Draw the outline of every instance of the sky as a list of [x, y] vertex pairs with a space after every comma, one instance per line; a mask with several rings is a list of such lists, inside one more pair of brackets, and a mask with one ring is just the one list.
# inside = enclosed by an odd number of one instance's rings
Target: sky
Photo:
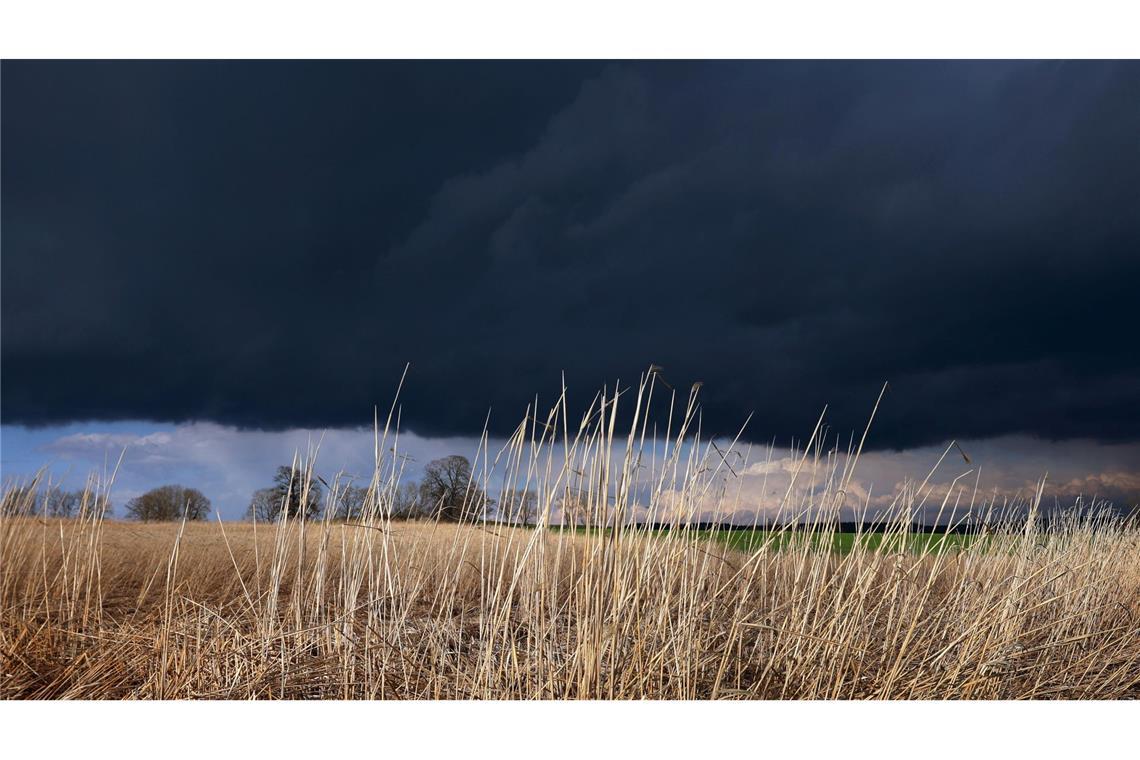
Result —
[[1135, 292], [1140, 276], [1140, 65], [1133, 62], [162, 62], [6, 61], [0, 72], [3, 154], [0, 169], [0, 458], [5, 478], [25, 477], [43, 464], [74, 480], [125, 450], [116, 501], [171, 480], [202, 488], [225, 517], [239, 517], [251, 493], [310, 439], [325, 436], [321, 457], [330, 470], [362, 468], [370, 458], [373, 407], [389, 405], [407, 365], [400, 410], [405, 442], [417, 463], [445, 453], [473, 454], [485, 424], [493, 440], [508, 436], [536, 395], [546, 403], [567, 386], [570, 407], [583, 410], [600, 387], [633, 383], [653, 363], [677, 389], [700, 382], [702, 425], [709, 434], [732, 436], [750, 415], [745, 441], [806, 439], [825, 404], [831, 430], [862, 431], [884, 381], [890, 384], [867, 441], [866, 482], [885, 489], [926, 471], [951, 438], [968, 443], [993, 486], [1015, 491], [1049, 472], [1059, 495], [1093, 492], [1140, 500], [1140, 361]]

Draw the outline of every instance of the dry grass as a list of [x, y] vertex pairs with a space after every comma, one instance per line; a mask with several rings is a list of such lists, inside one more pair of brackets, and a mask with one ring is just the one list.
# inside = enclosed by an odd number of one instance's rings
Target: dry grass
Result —
[[[1033, 521], [964, 548], [900, 554], [858, 546], [848, 554], [833, 553], [827, 540], [772, 541], [745, 555], [676, 531], [654, 536], [624, 519], [636, 505], [682, 520], [677, 504], [696, 506], [723, 474], [723, 452], [702, 446], [690, 429], [693, 399], [659, 444], [645, 435], [653, 375], [637, 391], [637, 414], [625, 442], [614, 438], [616, 403], [601, 396], [574, 430], [561, 401], [542, 422], [529, 416], [506, 450], [482, 465], [513, 489], [527, 488], [539, 494], [541, 525], [534, 530], [478, 521], [460, 525], [396, 522], [387, 515], [401, 461], [377, 431], [377, 463], [367, 515], [357, 526], [328, 521], [263, 524], [129, 524], [102, 520], [94, 493], [83, 517], [69, 521], [41, 519], [11, 503], [0, 525], [0, 695], [7, 698], [667, 698], [972, 698], [1120, 698], [1140, 695], [1140, 532], [1106, 517], [1074, 518], [1045, 530]], [[845, 464], [787, 510], [837, 515], [850, 471]], [[578, 532], [544, 528], [556, 506], [572, 501], [585, 522], [615, 529]], [[908, 517], [923, 491], [916, 489], [897, 504], [899, 517]], [[819, 463], [804, 453], [804, 472]]]

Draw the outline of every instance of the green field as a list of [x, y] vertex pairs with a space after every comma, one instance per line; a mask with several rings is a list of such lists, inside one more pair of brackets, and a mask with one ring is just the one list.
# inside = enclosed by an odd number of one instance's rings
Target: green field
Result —
[[[756, 551], [768, 541], [773, 549], [802, 548], [808, 541], [815, 548], [829, 547], [837, 553], [847, 554], [858, 545], [869, 550], [905, 551], [916, 554], [933, 552], [962, 550], [980, 540], [987, 540], [975, 534], [911, 533], [906, 536], [847, 532], [777, 531], [765, 529], [746, 529], [742, 530], [710, 529], [674, 530], [655, 529], [642, 531], [648, 534], [720, 542], [732, 549], [744, 552]], [[596, 533], [603, 529], [578, 527], [574, 531]]]
[[756, 550], [769, 541], [774, 548], [800, 547], [808, 542], [817, 547], [830, 545], [831, 549], [842, 554], [847, 554], [858, 545], [869, 550], [881, 549], [914, 553], [961, 550], [979, 540], [979, 536], [966, 534], [920, 534], [914, 533], [904, 536], [875, 533], [832, 532], [820, 533], [756, 530], [712, 530], [694, 531], [689, 534], [721, 542], [736, 550], [747, 552]]

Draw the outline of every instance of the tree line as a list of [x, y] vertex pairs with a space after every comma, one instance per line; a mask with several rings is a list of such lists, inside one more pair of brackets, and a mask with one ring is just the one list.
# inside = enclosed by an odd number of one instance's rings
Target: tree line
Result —
[[[245, 513], [247, 520], [275, 522], [284, 517], [294, 520], [302, 516], [310, 520], [321, 517], [330, 500], [334, 520], [357, 521], [377, 511], [376, 499], [383, 499], [385, 512], [397, 520], [429, 518], [443, 522], [461, 522], [494, 516], [506, 522], [530, 523], [535, 521], [537, 501], [534, 492], [521, 489], [503, 491], [497, 500], [489, 498], [472, 475], [471, 463], [466, 457], [452, 455], [427, 462], [420, 482], [406, 481], [390, 485], [391, 490], [380, 493], [353, 483], [329, 485], [317, 475], [288, 465], [278, 467], [271, 484], [254, 492]], [[124, 506], [124, 517], [142, 522], [203, 521], [210, 516], [211, 504], [202, 491], [179, 484], [165, 484], [131, 499]], [[0, 506], [0, 512], [33, 514], [51, 517], [77, 517], [97, 504], [90, 491], [37, 490], [31, 488], [9, 490]], [[111, 505], [98, 502], [105, 515], [111, 514]], [[332, 490], [332, 499], [325, 499], [327, 490]]]
[[[429, 462], [424, 468], [421, 482], [404, 481], [379, 494], [372, 489], [350, 483], [331, 486], [312, 472], [286, 465], [277, 468], [271, 485], [254, 492], [245, 513], [245, 518], [262, 522], [272, 522], [282, 519], [321, 518], [327, 505], [336, 511], [331, 519], [358, 521], [377, 511], [377, 498], [384, 502], [386, 511], [395, 519], [437, 519], [446, 523], [496, 516], [509, 522], [529, 523], [535, 519], [537, 501], [533, 492], [521, 489], [502, 492], [498, 500], [490, 498], [473, 477], [470, 461], [463, 456], [451, 455]], [[177, 484], [167, 484], [152, 489], [128, 501], [124, 506], [125, 518], [140, 521], [202, 521], [209, 517], [213, 505], [200, 490]], [[22, 511], [50, 517], [71, 518], [80, 515], [86, 492], [50, 490], [40, 493], [33, 489], [9, 490], [0, 509], [6, 512]], [[332, 499], [324, 497], [331, 489]]]
[[295, 519], [302, 516], [308, 519], [319, 518], [330, 500], [335, 511], [334, 518], [349, 521], [358, 520], [378, 510], [377, 498], [383, 498], [393, 519], [433, 518], [446, 522], [457, 522], [491, 514], [496, 504], [473, 479], [471, 463], [464, 456], [452, 455], [431, 461], [426, 465], [421, 482], [405, 481], [393, 486], [390, 493], [379, 494], [369, 488], [352, 484], [332, 487], [332, 500], [323, 497], [329, 485], [319, 478], [289, 466], [282, 466], [277, 469], [273, 484], [254, 493], [246, 512], [247, 519], [272, 522], [282, 518]]
[[0, 514], [9, 515], [32, 515], [56, 518], [72, 518], [99, 513], [106, 517], [111, 516], [113, 511], [111, 504], [105, 495], [89, 490], [62, 490], [58, 488], [39, 488], [33, 486], [19, 486], [5, 490], [0, 501]]

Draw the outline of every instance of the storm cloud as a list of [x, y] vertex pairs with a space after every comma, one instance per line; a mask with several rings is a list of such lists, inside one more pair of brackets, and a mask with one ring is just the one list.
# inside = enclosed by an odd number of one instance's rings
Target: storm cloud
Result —
[[653, 362], [680, 389], [701, 380], [703, 424], [713, 433], [733, 431], [754, 411], [749, 433], [762, 439], [807, 434], [825, 403], [834, 429], [861, 428], [884, 381], [891, 383], [868, 446], [885, 449], [1016, 434], [1055, 439], [1140, 441], [1140, 352], [1136, 332], [1140, 251], [1140, 64], [1108, 62], [318, 63], [5, 62], [2, 74], [2, 418], [7, 426], [124, 419], [214, 423], [267, 430], [369, 424], [374, 403], [385, 408], [408, 361], [401, 422], [422, 435], [478, 435], [491, 408], [491, 434], [509, 433], [536, 394], [552, 402], [565, 371], [572, 401], [584, 406], [602, 384], [631, 383]]

